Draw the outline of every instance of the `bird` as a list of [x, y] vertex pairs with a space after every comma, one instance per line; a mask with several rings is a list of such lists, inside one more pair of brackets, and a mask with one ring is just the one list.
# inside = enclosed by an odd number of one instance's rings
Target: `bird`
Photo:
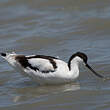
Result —
[[77, 52], [70, 56], [70, 57], [67, 63], [64, 61], [56, 57], [44, 55], [25, 55], [13, 53], [0, 53], [1, 56], [16, 70], [25, 76], [27, 76], [31, 78], [37, 82], [37, 83], [41, 85], [48, 84], [59, 84], [70, 83], [72, 82], [79, 77], [79, 68], [80, 64], [83, 64], [97, 76], [101, 78], [103, 78], [105, 77], [99, 74], [93, 69], [92, 68], [88, 63], [88, 58], [86, 54], [82, 52]]

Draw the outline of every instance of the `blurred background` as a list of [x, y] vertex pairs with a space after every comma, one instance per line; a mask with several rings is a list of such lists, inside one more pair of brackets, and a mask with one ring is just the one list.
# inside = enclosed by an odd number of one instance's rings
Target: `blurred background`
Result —
[[[15, 52], [19, 54], [42, 54], [46, 55], [59, 56], [63, 60], [67, 62], [70, 56], [74, 53], [78, 51], [85, 52], [88, 56], [90, 65], [99, 73], [105, 76], [110, 76], [110, 0], [0, 0], [0, 52]], [[80, 76], [77, 81], [73, 82], [73, 84], [62, 85], [52, 86], [39, 86], [29, 78], [23, 77], [20, 73], [16, 72], [0, 57], [0, 110], [25, 110], [23, 109], [31, 110], [29, 109], [36, 110], [74, 110], [110, 110], [110, 81], [105, 82], [99, 79], [93, 75], [86, 68], [82, 67], [80, 71]]]

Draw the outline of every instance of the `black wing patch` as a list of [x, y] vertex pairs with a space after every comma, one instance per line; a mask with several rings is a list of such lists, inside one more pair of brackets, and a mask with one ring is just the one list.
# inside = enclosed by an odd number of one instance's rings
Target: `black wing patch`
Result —
[[53, 66], [54, 70], [55, 69], [57, 68], [56, 63], [53, 59], [58, 59], [58, 58], [50, 56], [40, 55], [34, 55], [36, 56], [31, 56], [27, 57], [27, 59], [38, 58], [46, 59], [50, 61], [50, 62]]
[[[28, 67], [34, 70], [35, 71], [39, 71], [43, 73], [45, 73], [54, 72], [57, 67], [56, 62], [55, 63], [54, 59], [59, 59], [54, 57], [49, 56], [39, 55], [33, 56], [29, 56], [27, 57], [23, 55], [18, 55], [20, 56], [16, 56], [16, 60], [21, 64], [21, 66], [25, 68]], [[38, 67], [37, 69], [36, 65], [35, 67], [31, 65], [28, 61], [28, 59], [32, 59], [33, 58], [40, 58], [49, 60], [49, 61], [52, 65], [54, 69], [55, 70], [46, 70], [40, 71]]]
[[29, 64], [27, 59], [24, 55], [20, 55], [16, 57], [16, 60], [20, 63], [22, 67], [27, 68], [25, 67], [30, 67], [32, 69], [36, 71], [37, 69], [38, 71], [40, 70], [36, 67], [32, 67], [30, 63]]
[[39, 55], [35, 55], [33, 56], [29, 56], [26, 58], [30, 59], [33, 58], [37, 58], [50, 59], [58, 59], [58, 58], [51, 56]]

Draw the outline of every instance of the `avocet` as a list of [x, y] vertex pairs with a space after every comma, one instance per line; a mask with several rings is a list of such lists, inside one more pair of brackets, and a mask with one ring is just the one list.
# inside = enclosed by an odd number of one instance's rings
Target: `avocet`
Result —
[[88, 68], [97, 76], [101, 78], [105, 78], [104, 77], [96, 72], [89, 66], [87, 62], [88, 58], [86, 54], [81, 52], [76, 52], [78, 53], [73, 54], [70, 58], [68, 62], [69, 63], [67, 63], [63, 61], [58, 58], [50, 56], [40, 55], [32, 55], [28, 56], [24, 55], [20, 55], [15, 53], [1, 53], [1, 56], [6, 60], [7, 60], [10, 65], [16, 70], [24, 75], [28, 76], [35, 80], [37, 83], [42, 84], [57, 84], [68, 83], [73, 82], [77, 77], [78, 79], [79, 73], [79, 64], [83, 64]]

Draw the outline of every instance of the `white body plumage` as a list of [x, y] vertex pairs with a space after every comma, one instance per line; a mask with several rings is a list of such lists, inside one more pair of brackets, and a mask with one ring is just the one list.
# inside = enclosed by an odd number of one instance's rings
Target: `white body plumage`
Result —
[[[19, 55], [14, 53], [8, 54], [10, 53], [1, 53], [1, 56], [6, 60], [7, 60], [10, 65], [14, 68], [21, 73], [26, 76], [28, 76], [35, 80], [37, 83], [42, 84], [57, 84], [68, 83], [74, 81], [79, 75], [79, 65], [80, 63], [84, 63], [92, 72], [95, 72], [88, 66], [87, 61], [87, 57], [84, 53], [78, 52], [74, 54], [70, 57], [68, 63], [65, 62], [57, 58], [49, 56], [39, 55], [29, 55], [31, 56]], [[93, 74], [95, 74], [100, 77], [102, 77], [102, 76], [96, 73]]]

